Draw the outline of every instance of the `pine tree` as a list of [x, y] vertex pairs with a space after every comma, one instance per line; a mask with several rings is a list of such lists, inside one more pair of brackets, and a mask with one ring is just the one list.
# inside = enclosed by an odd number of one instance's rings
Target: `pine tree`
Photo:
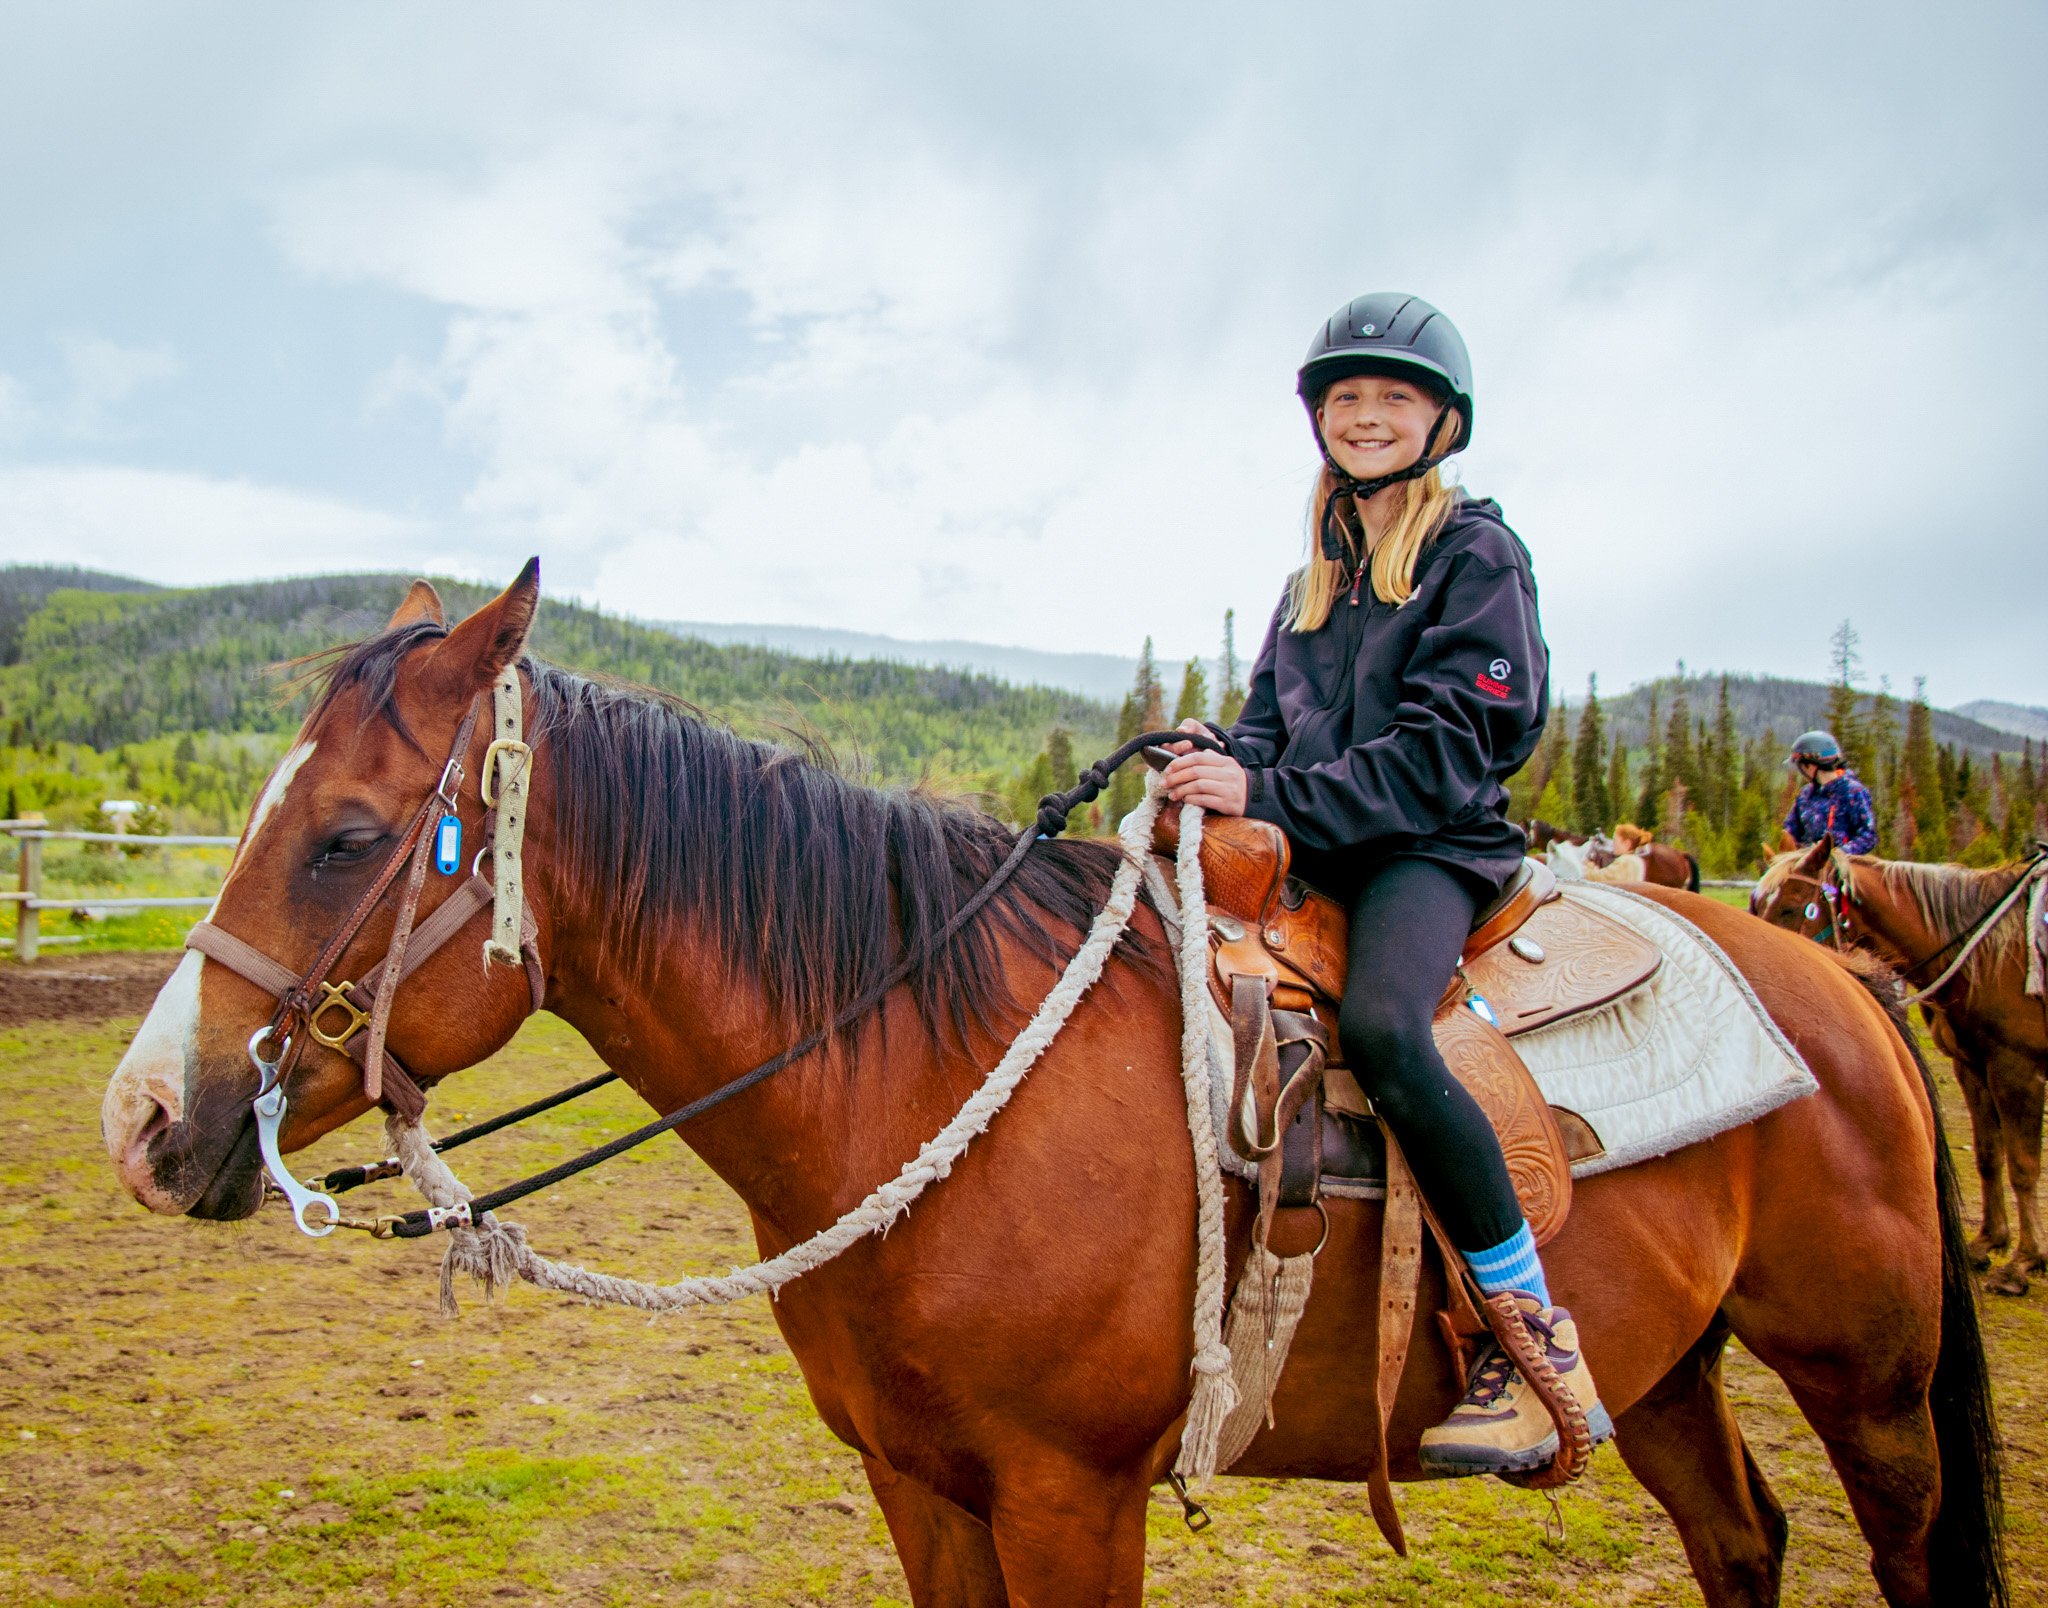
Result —
[[1900, 798], [1911, 811], [1913, 842], [1901, 847], [1908, 858], [1939, 861], [1949, 853], [1949, 820], [1940, 780], [1940, 764], [1932, 734], [1932, 714], [1925, 696], [1925, 677], [1915, 677], [1913, 697], [1908, 707], [1904, 757], [1905, 781]]
[[1163, 685], [1158, 675], [1152, 638], [1148, 634], [1144, 642], [1133, 691], [1139, 699], [1141, 724], [1138, 731], [1159, 730], [1167, 726]]
[[1532, 798], [1532, 814], [1559, 826], [1567, 823], [1569, 816], [1545, 816], [1541, 801], [1553, 778], [1563, 777], [1562, 785], [1569, 785], [1566, 763], [1568, 711], [1563, 701], [1550, 712], [1537, 748], [1528, 765], [1528, 791]]
[[1176, 727], [1186, 719], [1206, 720], [1208, 712], [1208, 675], [1198, 655], [1189, 659], [1186, 663], [1172, 722]]
[[1720, 679], [1711, 743], [1712, 760], [1708, 780], [1709, 816], [1715, 826], [1725, 833], [1731, 828], [1741, 787], [1742, 748], [1729, 694], [1729, 678], [1724, 674]]
[[1629, 799], [1627, 753], [1624, 745], [1618, 736], [1610, 745], [1606, 778], [1606, 795], [1609, 815], [1619, 818], [1621, 811], [1627, 807]]
[[1663, 766], [1665, 787], [1682, 786], [1689, 798], [1698, 788], [1697, 762], [1693, 743], [1693, 729], [1682, 665], [1675, 686], [1664, 746]]
[[1857, 773], [1872, 795], [1873, 811], [1879, 827], [1877, 854], [1886, 857], [1897, 857], [1893, 823], [1896, 813], [1892, 806], [1898, 793], [1902, 751], [1895, 698], [1890, 694], [1888, 677], [1880, 677], [1880, 689], [1873, 696], [1865, 730], [1867, 754], [1866, 766]]
[[1604, 771], [1605, 746], [1604, 721], [1597, 694], [1597, 676], [1589, 676], [1587, 697], [1579, 719], [1572, 757], [1573, 829], [1582, 833], [1606, 832], [1612, 825]]
[[1246, 700], [1246, 690], [1242, 680], [1243, 671], [1235, 649], [1234, 626], [1234, 609], [1226, 609], [1224, 623], [1222, 672], [1223, 684], [1218, 707], [1218, 723], [1228, 728], [1237, 718]]
[[2010, 779], [2002, 835], [2003, 847], [2008, 856], [2016, 857], [2024, 852], [2033, 838], [2037, 783], [2032, 740], [2025, 738], [2021, 758]]
[[[1104, 808], [1109, 826], [1119, 822], [1141, 801], [1144, 791], [1144, 767], [1138, 764], [1127, 764], [1116, 773], [1107, 792]], [[1120, 708], [1116, 736], [1118, 748], [1147, 728], [1143, 722], [1144, 704], [1140, 689], [1144, 672], [1140, 670], [1140, 686], [1127, 695]]]
[[1647, 720], [1646, 759], [1641, 786], [1635, 805], [1635, 823], [1654, 829], [1658, 818], [1664, 786], [1663, 762], [1660, 738], [1658, 690], [1653, 683], [1650, 691]]
[[1830, 646], [1831, 679], [1828, 691], [1826, 717], [1828, 728], [1844, 752], [1846, 765], [1856, 769], [1865, 757], [1861, 722], [1856, 712], [1858, 695], [1853, 686], [1855, 673], [1860, 666], [1860, 638], [1846, 617], [1832, 634]]
[[1049, 732], [1046, 749], [1054, 789], [1064, 791], [1074, 786], [1078, 777], [1071, 732], [1064, 725], [1055, 725]]

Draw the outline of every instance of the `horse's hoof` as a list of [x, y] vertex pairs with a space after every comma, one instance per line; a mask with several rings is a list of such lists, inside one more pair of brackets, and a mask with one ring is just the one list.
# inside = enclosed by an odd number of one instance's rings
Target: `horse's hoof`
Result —
[[1973, 1241], [1966, 1248], [1967, 1263], [1973, 1271], [1981, 1273], [1988, 1271], [1991, 1265], [1991, 1256], [1989, 1248]]
[[2010, 1263], [1988, 1282], [1985, 1287], [1992, 1293], [2010, 1297], [2023, 1297], [2028, 1293], [2029, 1285], [2027, 1278]]

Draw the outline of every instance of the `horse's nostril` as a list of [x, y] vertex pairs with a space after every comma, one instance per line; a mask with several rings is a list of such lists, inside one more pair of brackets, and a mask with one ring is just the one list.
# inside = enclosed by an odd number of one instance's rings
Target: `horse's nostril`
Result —
[[132, 1133], [129, 1140], [129, 1148], [133, 1151], [145, 1153], [156, 1137], [169, 1131], [174, 1121], [167, 1108], [159, 1099], [152, 1097], [149, 1102], [150, 1108], [149, 1114], [141, 1126]]

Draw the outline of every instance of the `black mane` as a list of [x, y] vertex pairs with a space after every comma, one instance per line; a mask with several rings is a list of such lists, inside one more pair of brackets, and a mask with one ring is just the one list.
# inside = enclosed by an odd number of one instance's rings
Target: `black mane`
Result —
[[[872, 788], [851, 781], [815, 757], [738, 736], [682, 700], [652, 688], [581, 675], [529, 657], [528, 738], [552, 785], [555, 855], [564, 877], [605, 893], [611, 951], [625, 969], [645, 979], [662, 951], [686, 927], [715, 936], [731, 979], [760, 987], [771, 1006], [805, 1028], [822, 1027], [907, 954], [918, 957], [909, 982], [928, 1030], [959, 1038], [1015, 1004], [998, 956], [998, 937], [1009, 936], [1055, 966], [1063, 964], [1107, 897], [1118, 856], [1111, 844], [1055, 839], [1037, 846], [986, 911], [941, 951], [925, 952], [926, 943], [1002, 862], [1015, 840], [1009, 829], [970, 805], [917, 787]], [[345, 687], [362, 691], [361, 719], [381, 713], [409, 738], [395, 702], [401, 660], [445, 630], [422, 622], [334, 650], [313, 662], [314, 724]]]

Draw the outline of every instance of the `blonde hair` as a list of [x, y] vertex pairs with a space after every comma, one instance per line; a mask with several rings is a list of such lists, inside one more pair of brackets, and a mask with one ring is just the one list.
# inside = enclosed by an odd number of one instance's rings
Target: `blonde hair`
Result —
[[[1423, 475], [1390, 488], [1399, 500], [1396, 515], [1368, 558], [1373, 594], [1381, 601], [1401, 605], [1413, 594], [1415, 568], [1425, 547], [1439, 534], [1460, 499], [1460, 491], [1445, 479], [1439, 466]], [[1310, 502], [1308, 525], [1310, 549], [1308, 560], [1290, 579], [1283, 625], [1296, 632], [1311, 632], [1325, 625], [1339, 595], [1352, 583], [1352, 565], [1345, 560], [1324, 557], [1320, 535], [1331, 498], [1345, 494], [1325, 461]], [[1448, 443], [1462, 432], [1462, 417], [1455, 408], [1445, 407], [1425, 452], [1433, 454], [1448, 450]], [[1354, 505], [1348, 520], [1340, 513], [1333, 516], [1349, 553], [1355, 556], [1363, 547], [1362, 515]]]

